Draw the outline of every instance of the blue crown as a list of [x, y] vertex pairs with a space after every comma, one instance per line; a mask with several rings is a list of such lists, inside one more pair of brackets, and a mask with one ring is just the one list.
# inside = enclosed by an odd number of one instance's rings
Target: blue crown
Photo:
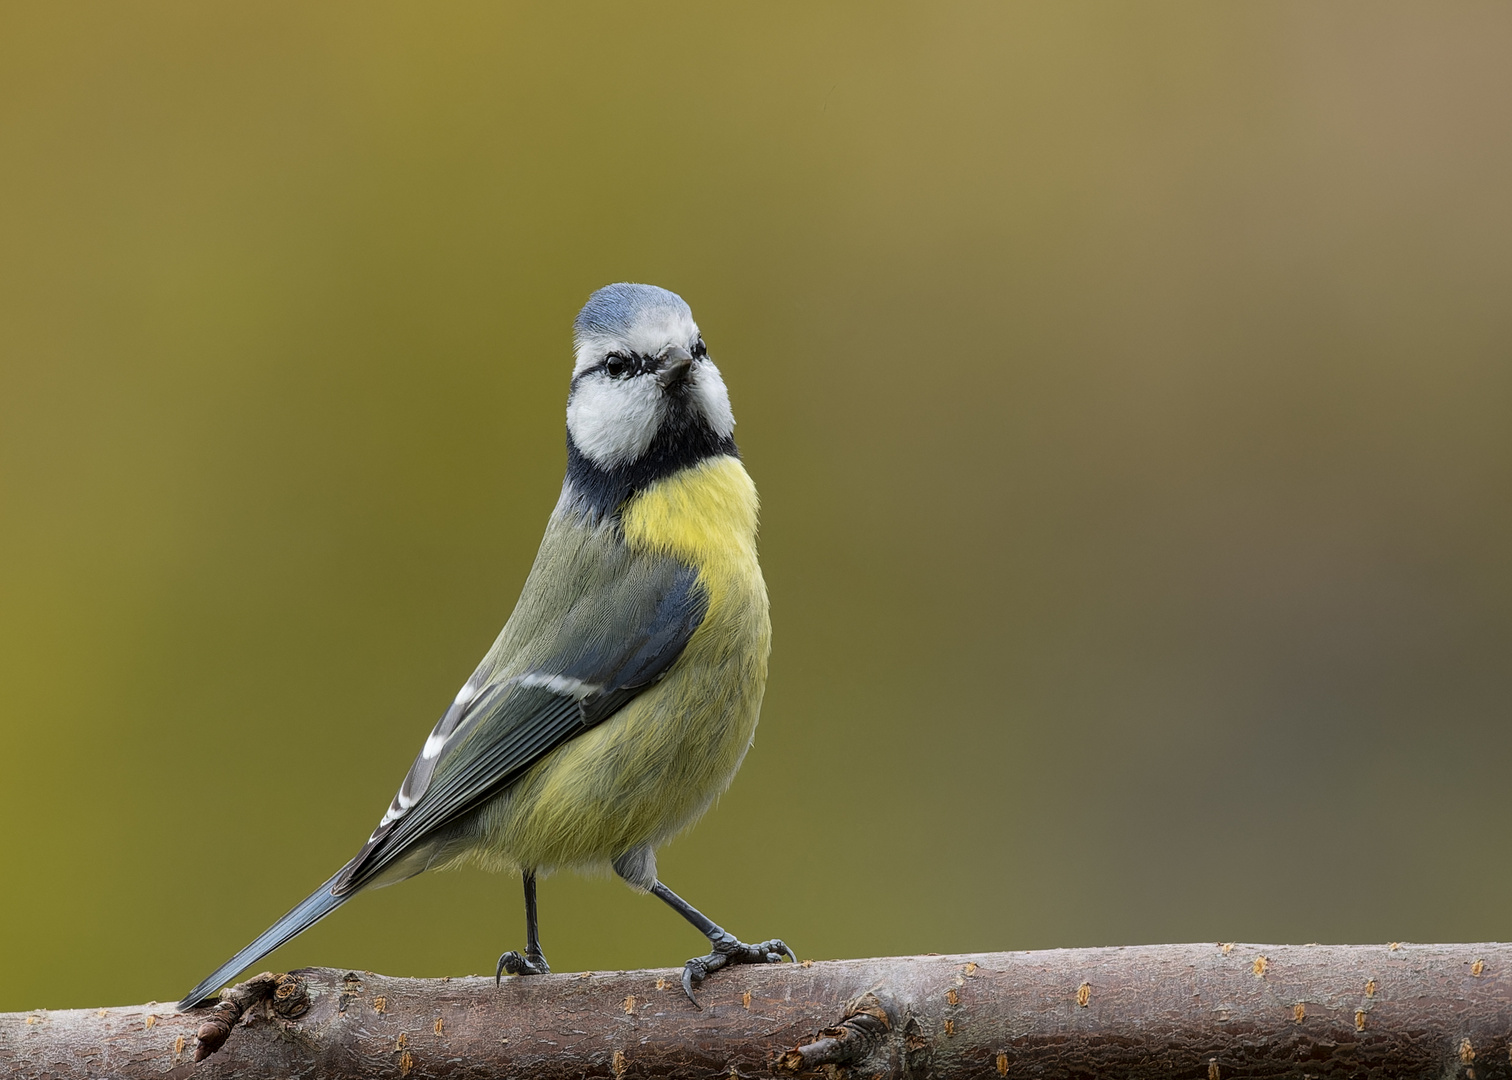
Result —
[[678, 313], [691, 320], [691, 311], [681, 297], [671, 291], [652, 285], [632, 283], [617, 283], [600, 288], [592, 294], [574, 321], [574, 336], [578, 338], [589, 335], [624, 336], [645, 315], [657, 312]]

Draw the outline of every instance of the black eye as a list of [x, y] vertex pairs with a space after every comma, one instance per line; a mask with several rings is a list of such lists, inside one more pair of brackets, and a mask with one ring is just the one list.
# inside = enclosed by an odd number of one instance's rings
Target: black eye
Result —
[[707, 357], [707, 349], [701, 336], [695, 343], [691, 350], [691, 355], [696, 359], [701, 359]]
[[622, 378], [632, 369], [632, 362], [627, 358], [617, 354], [612, 354], [605, 359], [605, 369], [612, 378]]

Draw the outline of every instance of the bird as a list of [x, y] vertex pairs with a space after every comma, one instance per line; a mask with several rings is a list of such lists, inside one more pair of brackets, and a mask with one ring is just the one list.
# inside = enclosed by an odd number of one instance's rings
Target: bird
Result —
[[500, 955], [494, 977], [549, 974], [538, 931], [536, 877], [557, 870], [611, 870], [634, 889], [660, 898], [708, 939], [709, 952], [684, 963], [681, 985], [696, 1007], [696, 986], [726, 965], [797, 961], [781, 938], [747, 945], [659, 881], [655, 849], [697, 821], [731, 782], [752, 743], [767, 677], [771, 637], [768, 597], [757, 554], [758, 494], [737, 450], [729, 393], [686, 302], [674, 292], [648, 284], [616, 283], [593, 292], [573, 323], [573, 366], [566, 411], [566, 469], [561, 491], [517, 604], [494, 643], [432, 729], [373, 833], [340, 870], [184, 996], [181, 1010], [203, 1004], [235, 975], [370, 887], [392, 884], [427, 870], [468, 864], [521, 875], [525, 903], [525, 949]]

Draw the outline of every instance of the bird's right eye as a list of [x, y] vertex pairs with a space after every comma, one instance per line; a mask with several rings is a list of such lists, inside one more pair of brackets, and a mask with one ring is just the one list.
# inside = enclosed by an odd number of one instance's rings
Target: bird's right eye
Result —
[[605, 369], [610, 376], [617, 379], [626, 376], [632, 365], [628, 359], [617, 354], [613, 354], [606, 358]]

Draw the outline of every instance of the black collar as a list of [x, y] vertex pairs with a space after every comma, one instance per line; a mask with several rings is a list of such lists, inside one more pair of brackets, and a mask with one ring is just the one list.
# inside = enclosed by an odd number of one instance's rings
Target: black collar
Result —
[[701, 417], [695, 419], [688, 410], [672, 408], [645, 452], [634, 461], [612, 469], [605, 469], [592, 462], [577, 446], [569, 431], [567, 437], [567, 478], [581, 507], [597, 521], [617, 520], [627, 500], [653, 483], [713, 456], [740, 457], [733, 437], [717, 435]]

